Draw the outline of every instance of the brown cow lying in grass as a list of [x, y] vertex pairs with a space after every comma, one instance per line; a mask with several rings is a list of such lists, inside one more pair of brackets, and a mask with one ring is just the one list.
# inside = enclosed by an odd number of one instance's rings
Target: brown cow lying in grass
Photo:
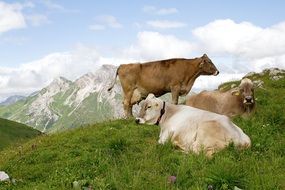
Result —
[[186, 105], [205, 110], [221, 114], [226, 115], [230, 117], [238, 115], [247, 116], [254, 111], [255, 104], [254, 93], [254, 85], [252, 81], [247, 78], [243, 78], [238, 88], [229, 90], [225, 92], [221, 92], [217, 90], [215, 91], [204, 91], [198, 94], [188, 97], [186, 101]]

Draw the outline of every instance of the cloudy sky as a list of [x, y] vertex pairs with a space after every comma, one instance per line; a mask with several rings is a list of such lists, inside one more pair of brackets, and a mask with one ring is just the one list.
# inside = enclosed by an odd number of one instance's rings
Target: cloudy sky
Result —
[[285, 1], [281, 0], [268, 1], [264, 0], [241, 0], [237, 1], [229, 0], [221, 0], [217, 1], [207, 0], [194, 1], [184, 0], [137, 0], [129, 1], [107, 0], [103, 1], [91, 0], [78, 1], [74, 0], [0, 0], [0, 101], [14, 94], [26, 95], [40, 89], [49, 83], [56, 77], [63, 76], [71, 80], [75, 79], [88, 72], [93, 72], [103, 64], [111, 64], [118, 65], [123, 63], [138, 62], [176, 57], [194, 58], [207, 53], [220, 71], [220, 76], [200, 77], [195, 83], [194, 90], [198, 91], [202, 89], [214, 89], [223, 81], [237, 79], [251, 71], [258, 72], [265, 68], [272, 67], [285, 68]]

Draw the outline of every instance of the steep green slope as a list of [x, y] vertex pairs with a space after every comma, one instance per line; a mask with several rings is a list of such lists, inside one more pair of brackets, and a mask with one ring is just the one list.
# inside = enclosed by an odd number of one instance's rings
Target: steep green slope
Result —
[[38, 135], [40, 134], [40, 132], [29, 127], [23, 124], [15, 122], [0, 118], [0, 150], [14, 143], [17, 143], [26, 141], [29, 139], [33, 138]]
[[[111, 106], [107, 102], [103, 101], [104, 102], [98, 102], [98, 93], [92, 93], [91, 95], [84, 100], [80, 106], [76, 109], [72, 107], [65, 106], [64, 109], [62, 105], [58, 105], [54, 103], [52, 104], [52, 108], [55, 110], [61, 110], [61, 116], [57, 122], [50, 128], [48, 132], [56, 132], [68, 129], [82, 126], [88, 124], [106, 120], [106, 118], [111, 118], [113, 113]], [[54, 101], [57, 102], [61, 102], [59, 101]]]
[[[164, 145], [158, 145], [159, 128], [155, 126], [136, 125], [133, 120], [120, 120], [93, 125], [47, 136], [42, 136], [28, 142], [23, 146], [21, 155], [17, 149], [11, 149], [0, 152], [0, 169], [8, 173], [17, 182], [0, 184], [0, 189], [72, 189], [73, 182], [82, 187], [91, 187], [95, 189], [197, 189], [206, 189], [210, 185], [217, 189], [234, 189], [235, 186], [242, 189], [258, 190], [263, 189], [285, 189], [285, 119], [284, 109], [285, 78], [274, 81], [267, 75], [257, 78], [264, 81], [263, 88], [256, 88], [257, 108], [256, 112], [252, 117], [245, 119], [238, 117], [234, 118], [234, 122], [248, 134], [252, 141], [252, 148], [245, 150], [237, 150], [232, 146], [214, 155], [213, 159], [208, 159], [203, 155], [186, 154], [177, 149], [170, 144]], [[168, 176], [177, 176], [174, 184], [168, 182]], [[227, 83], [222, 86], [229, 89], [232, 83]]]

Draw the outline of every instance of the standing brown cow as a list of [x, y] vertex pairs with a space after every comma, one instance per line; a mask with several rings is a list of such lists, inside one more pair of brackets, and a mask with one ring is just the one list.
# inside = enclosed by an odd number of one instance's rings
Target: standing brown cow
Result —
[[178, 101], [179, 95], [186, 95], [191, 89], [194, 83], [195, 79], [201, 75], [218, 75], [219, 72], [215, 66], [205, 53], [202, 57], [191, 59], [171, 59], [149, 62], [142, 64], [138, 63], [134, 64], [124, 64], [119, 66], [117, 70], [115, 80], [111, 87], [108, 90], [110, 91], [113, 87], [115, 83], [118, 74], [124, 94], [124, 98], [123, 103], [126, 117], [132, 116], [132, 106], [146, 97], [149, 93], [153, 93], [156, 96], [160, 96], [166, 93], [171, 92], [172, 96], [172, 103], [177, 105]]

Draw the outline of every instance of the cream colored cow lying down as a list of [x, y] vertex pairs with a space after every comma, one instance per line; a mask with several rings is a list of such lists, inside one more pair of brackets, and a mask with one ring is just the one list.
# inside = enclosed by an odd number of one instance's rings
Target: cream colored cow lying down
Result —
[[136, 120], [136, 122], [141, 124], [158, 125], [161, 127], [158, 143], [163, 144], [170, 139], [172, 143], [187, 152], [192, 151], [198, 153], [203, 150], [207, 156], [211, 156], [215, 152], [224, 148], [230, 143], [233, 142], [235, 146], [242, 148], [250, 147], [251, 143], [250, 139], [240, 128], [230, 121], [230, 119], [226, 116], [183, 105], [173, 105], [165, 102], [157, 98], [152, 94], [149, 94], [145, 101], [141, 102], [141, 108], [139, 116]]

